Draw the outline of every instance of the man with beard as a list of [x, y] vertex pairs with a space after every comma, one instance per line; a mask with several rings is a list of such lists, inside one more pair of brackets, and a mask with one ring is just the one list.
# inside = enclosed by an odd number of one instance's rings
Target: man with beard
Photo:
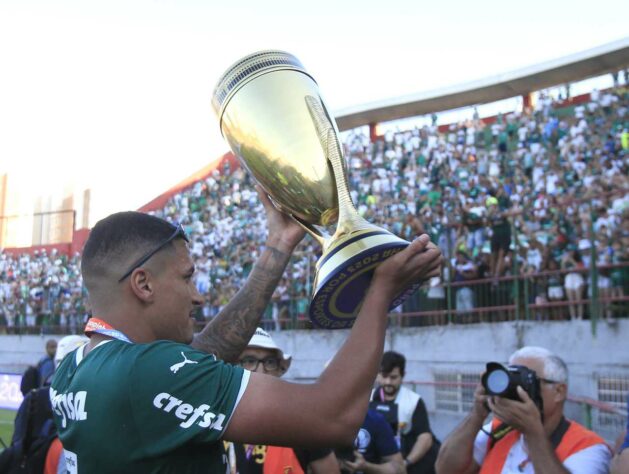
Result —
[[409, 474], [431, 474], [435, 473], [434, 467], [440, 444], [431, 431], [425, 404], [419, 395], [407, 388], [401, 385], [405, 374], [405, 356], [393, 351], [384, 352], [377, 380], [379, 387], [373, 391], [370, 407], [383, 414], [391, 425], [395, 433]]

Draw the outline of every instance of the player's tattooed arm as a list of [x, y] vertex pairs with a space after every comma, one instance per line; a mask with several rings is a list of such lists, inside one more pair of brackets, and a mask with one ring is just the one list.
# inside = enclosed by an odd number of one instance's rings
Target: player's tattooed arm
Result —
[[245, 284], [222, 311], [199, 333], [193, 339], [191, 346], [199, 350], [213, 354], [218, 358], [228, 362], [236, 362], [239, 355], [246, 348], [247, 344], [254, 333], [289, 260], [291, 253], [271, 246], [267, 246], [253, 268]]

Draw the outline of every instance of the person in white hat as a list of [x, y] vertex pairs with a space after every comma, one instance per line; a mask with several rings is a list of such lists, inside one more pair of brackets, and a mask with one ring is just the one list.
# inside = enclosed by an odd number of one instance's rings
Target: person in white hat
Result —
[[290, 355], [284, 353], [277, 345], [268, 332], [260, 328], [257, 328], [246, 348], [241, 354], [238, 361], [242, 367], [253, 372], [265, 373], [273, 376], [280, 377], [289, 369], [292, 359]]
[[[318, 474], [332, 474], [340, 472], [333, 450], [328, 448], [308, 449], [298, 449], [261, 445], [233, 444], [230, 448], [230, 462], [233, 472], [240, 474], [251, 474], [267, 472], [286, 472], [276, 469], [290, 467], [292, 473], [307, 472]], [[239, 365], [249, 371], [281, 378], [288, 370], [292, 360], [291, 356], [283, 352], [273, 339], [270, 334], [261, 328], [257, 328], [246, 348], [241, 354], [238, 360]]]
[[59, 365], [66, 355], [88, 342], [90, 341], [86, 336], [80, 335], [70, 335], [64, 337], [58, 341], [56, 353], [54, 359], [55, 369]]

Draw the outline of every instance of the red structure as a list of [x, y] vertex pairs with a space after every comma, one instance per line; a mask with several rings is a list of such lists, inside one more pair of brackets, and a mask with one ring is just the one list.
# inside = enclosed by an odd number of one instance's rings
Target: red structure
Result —
[[[148, 212], [163, 208], [170, 198], [174, 195], [198, 181], [207, 178], [215, 169], [223, 169], [226, 163], [229, 163], [231, 171], [235, 170], [239, 165], [237, 158], [231, 153], [226, 153], [220, 158], [187, 178], [143, 206], [138, 210], [144, 212]], [[86, 241], [89, 235], [89, 229], [84, 228], [74, 230], [71, 242], [55, 244], [26, 247], [5, 248], [3, 251], [14, 256], [22, 254], [32, 254], [43, 250], [49, 253], [54, 249], [60, 254], [66, 255], [70, 255], [81, 252]]]

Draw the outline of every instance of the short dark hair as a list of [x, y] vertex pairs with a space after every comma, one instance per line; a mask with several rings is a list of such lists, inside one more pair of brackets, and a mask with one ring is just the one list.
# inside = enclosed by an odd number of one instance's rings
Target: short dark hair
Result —
[[394, 351], [386, 351], [383, 355], [380, 368], [380, 372], [385, 374], [389, 373], [395, 369], [396, 367], [399, 368], [400, 373], [403, 377], [405, 374], [405, 367], [406, 361], [405, 357], [401, 354]]
[[[101, 220], [94, 226], [84, 247], [81, 263], [81, 271], [85, 280], [89, 281], [90, 277], [106, 272], [112, 265], [128, 263], [129, 259], [133, 256], [146, 251], [167, 239], [172, 235], [174, 227], [166, 220], [141, 212], [128, 211], [113, 214]], [[85, 282], [89, 292], [89, 282]]]

